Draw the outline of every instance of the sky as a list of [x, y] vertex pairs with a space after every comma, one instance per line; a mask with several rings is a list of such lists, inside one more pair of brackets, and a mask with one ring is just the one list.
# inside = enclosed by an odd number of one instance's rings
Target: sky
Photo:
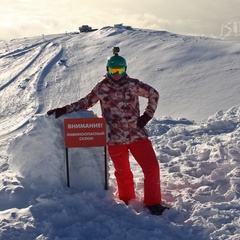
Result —
[[0, 13], [0, 39], [5, 40], [55, 33], [78, 31], [79, 25], [88, 24], [95, 28], [100, 28], [120, 23], [138, 28], [165, 30], [176, 33], [191, 35], [219, 36], [221, 32], [221, 25], [230, 21], [240, 18], [239, 10], [240, 4], [239, 0], [220, 0], [216, 1], [202, 0], [155, 0], [143, 1], [133, 0], [129, 1], [125, 0], [118, 0], [114, 1], [108, 0], [60, 0], [56, 1], [50, 0], [1, 0]]

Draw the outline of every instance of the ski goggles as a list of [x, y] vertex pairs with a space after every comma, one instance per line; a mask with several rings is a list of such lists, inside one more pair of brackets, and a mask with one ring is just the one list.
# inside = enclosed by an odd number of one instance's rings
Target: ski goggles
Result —
[[126, 69], [124, 68], [126, 67], [108, 67], [108, 73], [111, 75], [115, 75], [113, 74], [117, 73], [121, 75], [124, 74]]

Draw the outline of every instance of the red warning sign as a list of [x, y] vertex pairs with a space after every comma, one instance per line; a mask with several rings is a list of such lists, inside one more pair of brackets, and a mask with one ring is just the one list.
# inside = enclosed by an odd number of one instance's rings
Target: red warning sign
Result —
[[64, 122], [65, 146], [68, 148], [81, 147], [83, 147], [106, 146], [106, 122], [104, 118], [79, 118], [77, 119], [65, 119]]

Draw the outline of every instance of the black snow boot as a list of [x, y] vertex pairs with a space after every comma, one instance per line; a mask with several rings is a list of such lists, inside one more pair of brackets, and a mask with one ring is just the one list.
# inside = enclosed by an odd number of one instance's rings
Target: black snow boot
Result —
[[165, 209], [169, 209], [170, 208], [160, 205], [162, 204], [156, 204], [158, 205], [146, 206], [149, 210], [151, 214], [156, 215], [162, 215], [162, 214]]

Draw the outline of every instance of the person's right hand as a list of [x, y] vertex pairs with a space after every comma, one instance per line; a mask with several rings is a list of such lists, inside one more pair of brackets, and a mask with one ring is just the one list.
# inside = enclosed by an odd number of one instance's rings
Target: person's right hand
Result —
[[63, 108], [56, 108], [48, 111], [47, 114], [47, 115], [51, 115], [55, 113], [55, 118], [57, 118], [61, 116], [62, 115], [67, 113], [67, 111], [66, 107], [61, 107]]

